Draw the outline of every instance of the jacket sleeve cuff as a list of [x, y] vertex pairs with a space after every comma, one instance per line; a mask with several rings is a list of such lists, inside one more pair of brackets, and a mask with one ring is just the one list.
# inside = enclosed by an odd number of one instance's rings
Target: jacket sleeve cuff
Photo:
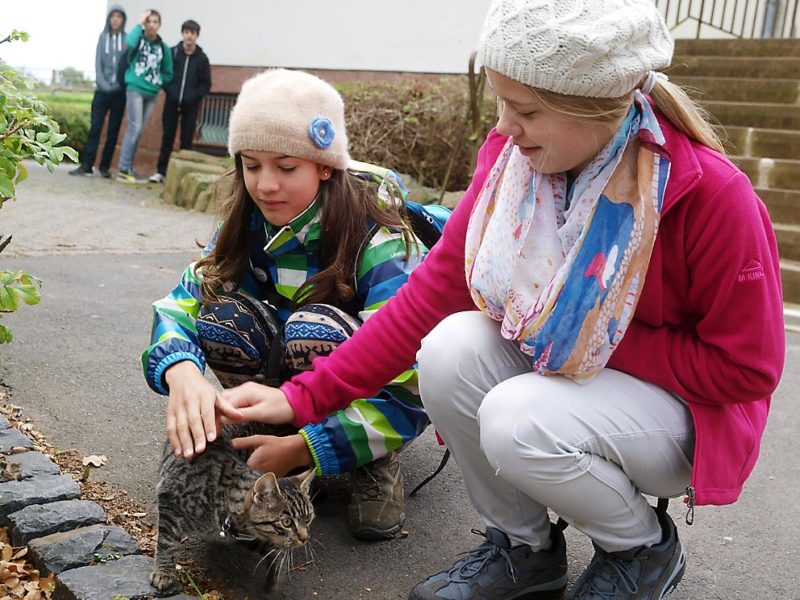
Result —
[[299, 430], [299, 434], [304, 438], [308, 446], [316, 467], [316, 474], [317, 476], [339, 473], [338, 460], [336, 460], [335, 453], [323, 431], [322, 425], [317, 424], [313, 424], [306, 426]]
[[290, 381], [283, 383], [280, 387], [294, 413], [295, 417], [293, 423], [298, 428], [319, 420], [316, 416], [311, 399], [304, 398], [304, 388]]
[[163, 358], [156, 367], [154, 371], [152, 380], [150, 382], [152, 389], [158, 393], [164, 395], [169, 395], [169, 390], [164, 379], [164, 375], [167, 369], [176, 363], [186, 360], [190, 360], [196, 364], [201, 373], [204, 372], [204, 366], [201, 362], [195, 355], [188, 352], [174, 352]]

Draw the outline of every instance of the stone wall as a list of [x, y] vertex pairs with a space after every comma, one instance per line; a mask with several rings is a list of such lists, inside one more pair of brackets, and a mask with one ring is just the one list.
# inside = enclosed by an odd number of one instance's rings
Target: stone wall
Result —
[[[162, 197], [164, 202], [199, 212], [215, 212], [219, 206], [220, 201], [226, 197], [229, 187], [221, 176], [233, 168], [233, 160], [229, 158], [222, 158], [188, 150], [182, 150], [171, 155]], [[409, 189], [409, 200], [424, 204], [440, 203], [449, 208], [453, 209], [464, 193], [460, 191], [447, 192], [441, 197], [441, 191], [420, 185], [409, 176], [404, 175], [403, 179]]]

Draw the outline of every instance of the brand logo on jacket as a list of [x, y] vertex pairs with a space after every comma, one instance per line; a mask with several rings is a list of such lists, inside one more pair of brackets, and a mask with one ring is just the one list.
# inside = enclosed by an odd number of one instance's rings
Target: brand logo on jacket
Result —
[[753, 259], [747, 265], [739, 274], [737, 279], [739, 283], [745, 282], [763, 280], [765, 276], [762, 264], [759, 262]]

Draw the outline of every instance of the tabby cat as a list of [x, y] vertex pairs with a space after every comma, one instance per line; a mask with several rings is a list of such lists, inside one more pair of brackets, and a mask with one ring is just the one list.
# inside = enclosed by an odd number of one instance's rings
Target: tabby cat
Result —
[[[275, 586], [285, 554], [309, 541], [309, 527], [315, 515], [310, 496], [311, 483], [315, 472], [314, 468], [298, 475], [277, 479], [273, 473], [262, 474], [249, 468], [244, 454], [233, 449], [229, 442], [234, 432], [227, 427], [222, 436], [190, 461], [175, 456], [168, 443], [164, 449], [157, 488], [158, 510], [158, 536], [155, 564], [150, 580], [153, 586], [163, 593], [170, 593], [180, 588], [176, 569], [177, 555], [189, 535], [203, 539], [225, 539], [255, 542], [270, 564], [265, 587], [267, 591]], [[236, 431], [234, 435], [249, 435], [251, 431]]]

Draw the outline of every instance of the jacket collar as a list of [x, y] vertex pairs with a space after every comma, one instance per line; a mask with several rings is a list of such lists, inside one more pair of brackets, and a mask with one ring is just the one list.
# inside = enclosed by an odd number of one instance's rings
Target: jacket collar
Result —
[[702, 176], [703, 172], [689, 138], [675, 127], [655, 105], [653, 107], [665, 138], [664, 148], [671, 162], [670, 171], [661, 213], [662, 217], [683, 197], [698, 184]]
[[321, 204], [320, 198], [316, 198], [306, 209], [286, 225], [281, 227], [277, 227], [265, 221], [265, 231], [267, 240], [263, 250], [268, 253], [274, 253], [276, 249], [284, 246], [293, 239], [297, 240], [303, 247], [319, 239], [321, 214], [320, 208]]

